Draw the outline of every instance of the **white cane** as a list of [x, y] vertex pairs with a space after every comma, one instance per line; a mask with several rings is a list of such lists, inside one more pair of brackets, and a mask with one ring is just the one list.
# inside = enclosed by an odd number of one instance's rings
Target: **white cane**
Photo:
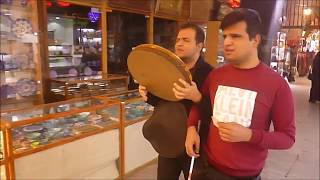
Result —
[[[195, 159], [195, 156], [192, 156], [191, 161], [190, 167], [189, 170], [188, 180], [191, 180], [192, 173]], [[201, 121], [200, 120], [198, 122], [197, 131], [199, 134], [200, 125]]]

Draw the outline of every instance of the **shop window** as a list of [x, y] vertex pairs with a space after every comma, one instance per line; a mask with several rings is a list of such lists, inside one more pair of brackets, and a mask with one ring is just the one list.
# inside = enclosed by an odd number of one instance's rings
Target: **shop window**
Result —
[[58, 3], [60, 1], [50, 1], [52, 6], [48, 6], [48, 39], [49, 45], [48, 49], [49, 53], [49, 57], [50, 77], [53, 78], [67, 77], [88, 76], [101, 74], [101, 61], [102, 57], [101, 38], [101, 15], [98, 9], [90, 7], [75, 5], [70, 3], [66, 3], [62, 5]]
[[176, 37], [178, 26], [176, 21], [163, 19], [157, 18], [155, 18], [154, 21], [154, 44], [156, 44], [168, 49], [172, 51], [174, 51], [174, 48]]
[[107, 14], [107, 47], [108, 53], [107, 51], [108, 57], [108, 73], [123, 73], [128, 74], [127, 62], [127, 58], [133, 47], [142, 44], [146, 43], [147, 32], [146, 21], [145, 15], [130, 13], [115, 11], [111, 11], [113, 12]]

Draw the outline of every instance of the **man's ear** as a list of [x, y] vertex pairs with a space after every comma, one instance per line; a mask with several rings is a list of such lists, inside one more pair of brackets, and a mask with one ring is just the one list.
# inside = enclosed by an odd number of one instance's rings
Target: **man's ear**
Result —
[[252, 39], [254, 44], [252, 44], [256, 47], [258, 47], [261, 42], [261, 35], [260, 34], [256, 34], [254, 38]]
[[196, 45], [198, 50], [201, 51], [204, 46], [204, 43], [199, 43]]

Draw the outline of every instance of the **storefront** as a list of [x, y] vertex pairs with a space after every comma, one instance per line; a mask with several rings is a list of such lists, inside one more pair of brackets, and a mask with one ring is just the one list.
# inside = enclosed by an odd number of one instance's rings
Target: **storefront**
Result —
[[296, 0], [286, 2], [282, 10], [282, 16], [278, 19], [281, 25], [281, 29], [273, 39], [273, 46], [271, 50], [271, 67], [285, 77], [301, 76], [305, 76], [307, 75], [314, 56], [319, 50], [319, 1], [315, 0], [308, 0], [300, 2]]

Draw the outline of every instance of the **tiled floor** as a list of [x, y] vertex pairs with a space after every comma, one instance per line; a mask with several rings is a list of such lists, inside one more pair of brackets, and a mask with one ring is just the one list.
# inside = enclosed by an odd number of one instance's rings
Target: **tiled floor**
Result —
[[[319, 180], [319, 132], [320, 110], [320, 104], [311, 104], [308, 102], [310, 83], [306, 78], [298, 78], [295, 83], [290, 84], [295, 99], [296, 119], [296, 144], [289, 150], [277, 151], [269, 150], [269, 155], [264, 169], [262, 175], [263, 180], [280, 180], [284, 179], [291, 180]], [[126, 179], [131, 180], [139, 180], [156, 179], [156, 172], [157, 166], [155, 162], [129, 175]]]

